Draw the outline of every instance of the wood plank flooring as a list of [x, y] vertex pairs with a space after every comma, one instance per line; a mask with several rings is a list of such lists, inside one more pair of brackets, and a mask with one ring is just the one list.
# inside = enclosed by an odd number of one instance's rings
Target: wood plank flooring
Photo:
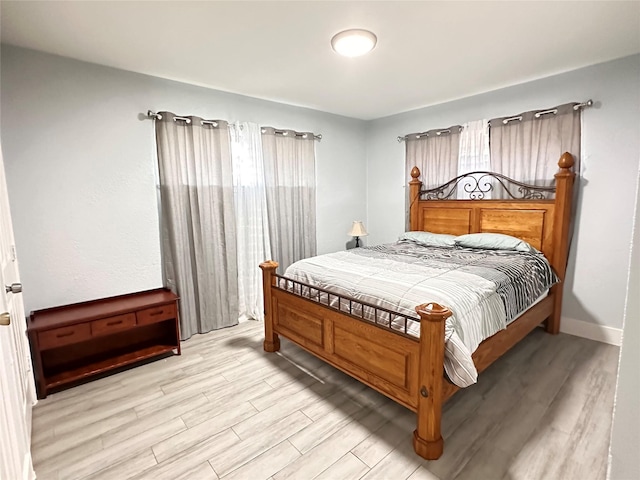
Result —
[[236, 327], [194, 337], [183, 343], [182, 356], [167, 358], [49, 396], [34, 408], [32, 450], [37, 477], [42, 480], [211, 479], [237, 480], [448, 479], [500, 480], [525, 479], [605, 479], [619, 348], [567, 335], [550, 336], [538, 329], [480, 376], [479, 383], [457, 393], [446, 405], [443, 417], [444, 455], [437, 461], [425, 461], [413, 453], [411, 439], [416, 415], [283, 340], [280, 354], [262, 352], [262, 325], [251, 321]]

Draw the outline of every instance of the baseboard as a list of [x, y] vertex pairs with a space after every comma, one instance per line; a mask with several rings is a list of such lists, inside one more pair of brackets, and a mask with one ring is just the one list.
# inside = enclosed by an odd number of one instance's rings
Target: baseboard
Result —
[[622, 337], [622, 329], [605, 326], [571, 318], [566, 317], [562, 317], [560, 327], [560, 332], [593, 340], [613, 345], [620, 346]]

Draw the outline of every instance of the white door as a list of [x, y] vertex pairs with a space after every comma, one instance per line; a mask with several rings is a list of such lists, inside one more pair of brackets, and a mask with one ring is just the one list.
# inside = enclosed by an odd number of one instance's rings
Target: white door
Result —
[[[18, 292], [21, 288], [17, 263], [2, 153], [0, 148], [0, 403], [0, 479], [19, 480], [30, 480], [36, 478], [32, 465], [30, 448], [31, 438], [31, 412], [36, 398], [35, 389], [26, 331], [26, 324], [22, 295]], [[6, 285], [13, 286], [13, 291], [6, 292]]]

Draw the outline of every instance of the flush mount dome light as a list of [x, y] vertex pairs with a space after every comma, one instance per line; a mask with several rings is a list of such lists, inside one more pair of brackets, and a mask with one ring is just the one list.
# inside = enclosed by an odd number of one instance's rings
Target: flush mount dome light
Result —
[[337, 52], [338, 54], [349, 57], [354, 57], [364, 55], [373, 49], [378, 41], [376, 35], [369, 31], [358, 29], [351, 29], [340, 32], [332, 38], [331, 43], [333, 50]]

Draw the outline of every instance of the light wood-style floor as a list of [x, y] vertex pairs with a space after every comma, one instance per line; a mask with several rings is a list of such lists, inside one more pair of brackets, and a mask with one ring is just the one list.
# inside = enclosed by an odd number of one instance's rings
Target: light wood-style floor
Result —
[[445, 451], [439, 461], [426, 462], [414, 454], [411, 444], [415, 415], [284, 340], [280, 354], [263, 353], [261, 324], [249, 322], [233, 328], [196, 336], [183, 343], [183, 356], [164, 359], [50, 396], [35, 406], [33, 424], [33, 454], [36, 472], [40, 480], [109, 479], [244, 479], [248, 480], [375, 479], [605, 479], [618, 353], [618, 348], [563, 334], [554, 337], [537, 330], [484, 373], [477, 384], [458, 393], [446, 404], [443, 423]]

